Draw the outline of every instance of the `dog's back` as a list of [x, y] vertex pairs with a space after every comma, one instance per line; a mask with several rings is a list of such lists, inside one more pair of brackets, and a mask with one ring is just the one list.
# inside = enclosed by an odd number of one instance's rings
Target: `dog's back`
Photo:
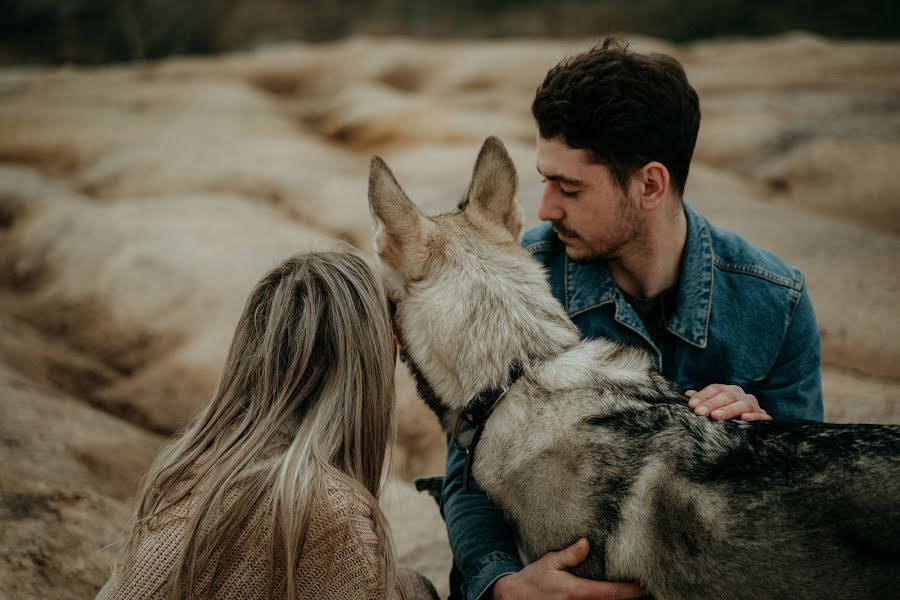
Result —
[[[608, 540], [607, 567], [610, 577], [627, 577], [630, 564], [650, 562], [654, 567], [641, 573], [640, 581], [649, 581], [658, 598], [748, 598], [771, 597], [810, 598], [894, 598], [900, 585], [900, 429], [890, 426], [850, 425], [790, 422], [720, 423], [706, 422], [726, 442], [719, 451], [710, 453], [697, 438], [697, 430], [679, 424], [657, 436], [647, 453], [646, 481], [635, 480], [635, 494], [624, 503], [619, 530]], [[633, 556], [634, 539], [642, 539], [643, 557]], [[684, 439], [676, 442], [674, 430], [680, 427]], [[685, 452], [686, 440], [699, 450]], [[683, 420], [697, 418], [688, 413]]]
[[893, 598], [900, 585], [900, 430], [897, 426], [827, 424], [808, 422], [716, 422], [694, 415], [677, 388], [654, 373], [647, 358], [603, 340], [580, 344], [524, 378], [486, 424], [475, 476], [514, 524], [523, 555], [529, 562], [586, 534], [591, 541], [591, 554], [574, 572], [592, 578], [642, 582], [658, 599], [791, 597]]

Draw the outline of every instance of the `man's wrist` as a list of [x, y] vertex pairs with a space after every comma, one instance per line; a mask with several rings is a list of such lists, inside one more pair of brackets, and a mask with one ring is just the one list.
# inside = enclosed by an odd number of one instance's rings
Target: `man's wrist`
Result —
[[510, 585], [515, 582], [509, 578], [515, 573], [507, 573], [498, 577], [486, 591], [484, 596], [493, 600], [503, 600], [514, 597], [510, 595]]
[[[522, 569], [521, 563], [514, 557], [502, 552], [493, 552], [481, 560], [473, 572], [466, 576], [461, 589], [463, 597], [468, 600], [490, 600], [495, 597], [496, 583], [507, 576], [516, 573]], [[501, 589], [506, 588], [504, 583]]]

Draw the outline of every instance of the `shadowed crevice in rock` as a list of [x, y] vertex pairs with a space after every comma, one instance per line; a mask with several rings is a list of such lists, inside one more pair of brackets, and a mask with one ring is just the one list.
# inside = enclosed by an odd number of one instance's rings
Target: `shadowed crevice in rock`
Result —
[[59, 495], [38, 494], [30, 493], [5, 493], [0, 496], [0, 521], [5, 520], [32, 519], [43, 518], [48, 515], [57, 521], [61, 521], [61, 514], [52, 501], [59, 499]]
[[[0, 343], [0, 354], [25, 377], [38, 386], [77, 398], [88, 404], [125, 420], [155, 434], [170, 435], [175, 428], [162, 426], [150, 414], [146, 414], [133, 404], [108, 397], [106, 391], [141, 368], [139, 364], [131, 362], [129, 368], [123, 370], [120, 365], [111, 364], [101, 357], [69, 345], [63, 336], [55, 336], [38, 328], [14, 314], [0, 316], [0, 330], [4, 338]], [[7, 294], [0, 293], [0, 307], [8, 308], [11, 303]]]

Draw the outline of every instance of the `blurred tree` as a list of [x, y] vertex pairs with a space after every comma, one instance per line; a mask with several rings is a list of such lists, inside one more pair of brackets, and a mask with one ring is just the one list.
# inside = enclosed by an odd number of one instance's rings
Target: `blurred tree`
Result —
[[287, 39], [330, 40], [357, 33], [411, 35], [421, 37], [564, 36], [600, 36], [610, 31], [642, 33], [680, 41], [717, 36], [767, 35], [800, 28], [828, 36], [892, 38], [900, 37], [900, 2], [891, 0], [692, 0], [427, 0], [4, 0], [0, 15], [0, 62], [98, 62], [148, 59], [174, 54], [219, 52]]
[[4, 0], [5, 5], [0, 14], [0, 53], [16, 61], [87, 62], [123, 61], [163, 57], [171, 54], [206, 53], [220, 50], [214, 44], [219, 24], [234, 4], [234, 0], [193, 0], [186, 2], [167, 0], [119, 0], [115, 2], [104, 0]]

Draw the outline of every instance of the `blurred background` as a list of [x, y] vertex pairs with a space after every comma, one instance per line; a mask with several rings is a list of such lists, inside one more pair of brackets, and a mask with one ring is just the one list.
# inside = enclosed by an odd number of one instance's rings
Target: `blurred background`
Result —
[[808, 0], [680, 0], [462, 0], [454, 2], [426, 0], [156, 0], [5, 0], [0, 17], [0, 59], [4, 62], [61, 62], [98, 63], [158, 58], [174, 54], [205, 54], [248, 49], [264, 44], [289, 40], [330, 41], [353, 35], [401, 35], [419, 38], [584, 37], [611, 31], [627, 31], [681, 42], [711, 37], [772, 35], [798, 29], [834, 37], [896, 39], [900, 34], [900, 4], [891, 0], [835, 0], [825, 3]]
[[[105, 580], [138, 482], [161, 446], [206, 402], [217, 380], [237, 317], [252, 286], [267, 269], [292, 252], [350, 244], [371, 254], [371, 225], [366, 199], [368, 159], [382, 155], [412, 199], [427, 212], [447, 211], [465, 191], [479, 146], [489, 134], [501, 137], [519, 171], [519, 197], [528, 226], [534, 224], [542, 185], [536, 172], [530, 100], [547, 70], [565, 57], [588, 48], [609, 32], [620, 32], [636, 52], [664, 52], [680, 60], [701, 98], [702, 123], [685, 199], [712, 221], [777, 254], [804, 272], [820, 325], [826, 418], [830, 421], [900, 423], [900, 202], [895, 181], [900, 162], [900, 3], [877, 0], [849, 2], [700, 0], [460, 2], [382, 0], [371, 2], [243, 0], [5, 0], [0, 9], [0, 598], [92, 598]], [[451, 556], [436, 505], [411, 487], [412, 478], [443, 471], [444, 439], [402, 365], [397, 370], [398, 431], [384, 503], [402, 562], [421, 570], [445, 593]]]

